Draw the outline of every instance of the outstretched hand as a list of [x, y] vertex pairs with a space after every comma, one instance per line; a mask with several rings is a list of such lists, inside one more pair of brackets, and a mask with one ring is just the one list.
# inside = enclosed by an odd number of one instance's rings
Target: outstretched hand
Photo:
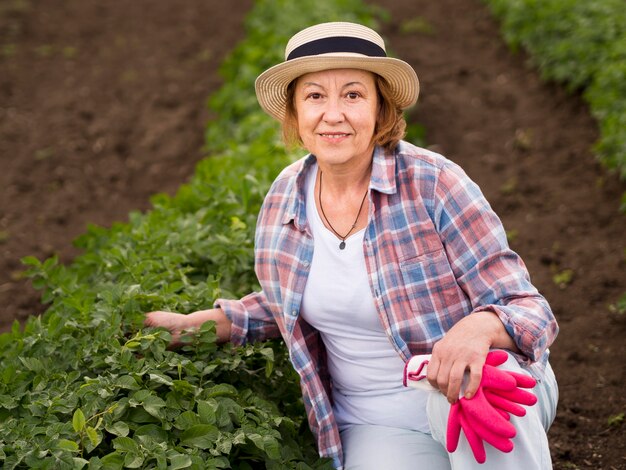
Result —
[[170, 342], [170, 347], [174, 348], [182, 345], [181, 337], [186, 333], [190, 333], [197, 329], [204, 323], [208, 321], [216, 321], [216, 331], [219, 343], [223, 343], [229, 341], [230, 337], [231, 323], [222, 310], [218, 308], [199, 311], [188, 314], [183, 314], [171, 312], [157, 311], [147, 313], [143, 324], [147, 327], [163, 327], [170, 331], [172, 338]]
[[169, 345], [172, 349], [182, 345], [181, 338], [185, 331], [190, 331], [193, 327], [190, 323], [189, 315], [186, 315], [178, 313], [161, 311], [154, 311], [146, 314], [144, 324], [147, 327], [162, 327], [168, 330], [172, 337]]

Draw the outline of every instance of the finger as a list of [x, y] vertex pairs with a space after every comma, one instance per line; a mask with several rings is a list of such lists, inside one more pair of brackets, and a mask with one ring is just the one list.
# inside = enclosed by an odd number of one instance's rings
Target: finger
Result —
[[481, 384], [482, 379], [483, 375], [483, 367], [481, 366], [471, 365], [468, 375], [468, 381], [464, 393], [465, 398], [469, 399], [473, 398], [478, 389]]
[[504, 390], [512, 390], [516, 388], [517, 384], [516, 379], [508, 373], [510, 372], [486, 364], [483, 368], [482, 373], [482, 380], [481, 384], [484, 388]]
[[500, 435], [504, 437], [511, 438], [515, 436], [516, 432], [515, 428], [512, 423], [502, 417], [487, 400], [481, 388], [480, 387], [475, 396], [471, 400], [461, 399], [464, 413], [473, 422], [480, 422], [495, 434]]
[[493, 366], [498, 366], [504, 363], [508, 359], [508, 355], [505, 351], [501, 350], [491, 350], [487, 355], [486, 360], [486, 364]]
[[516, 416], [521, 417], [525, 416], [526, 412], [525, 408], [505, 398], [493, 393], [488, 390], [484, 390], [484, 393], [487, 400], [496, 408], [512, 414]]
[[473, 426], [472, 430], [476, 433], [479, 438], [491, 445], [495, 448], [503, 452], [507, 453], [512, 451], [514, 447], [512, 440], [508, 438], [495, 433], [488, 428], [484, 426], [484, 424], [479, 421], [471, 422], [471, 424]]
[[153, 320], [154, 314], [156, 312], [150, 312], [145, 314], [144, 323], [144, 324], [146, 327], [150, 327], [154, 325], [154, 318]]
[[430, 360], [427, 371], [427, 379], [430, 384], [436, 389], [441, 390], [439, 386], [438, 377], [440, 370], [440, 366], [441, 362], [433, 355]]
[[459, 414], [461, 425], [463, 429], [464, 433], [469, 444], [475, 459], [477, 462], [483, 464], [486, 460], [486, 453], [483, 442], [473, 429], [471, 425], [468, 421], [462, 408]]
[[494, 405], [494, 409], [505, 419], [508, 421], [511, 419], [509, 413], [499, 408]]
[[451, 453], [455, 451], [457, 448], [460, 436], [461, 426], [461, 421], [460, 414], [461, 410], [460, 403], [458, 402], [451, 406], [450, 411], [448, 418], [447, 428], [446, 433], [446, 447], [447, 451]]
[[455, 363], [452, 369], [448, 378], [447, 389], [447, 398], [450, 403], [455, 403], [459, 398], [465, 374], [465, 365], [461, 363]]
[[522, 389], [517, 388], [511, 391], [507, 390], [503, 390], [489, 389], [490, 392], [512, 402], [517, 403], [523, 405], [532, 406], [537, 403], [537, 397], [532, 393]]
[[518, 387], [527, 388], [534, 388], [536, 385], [536, 380], [532, 377], [526, 374], [509, 371], [506, 372], [515, 379]]

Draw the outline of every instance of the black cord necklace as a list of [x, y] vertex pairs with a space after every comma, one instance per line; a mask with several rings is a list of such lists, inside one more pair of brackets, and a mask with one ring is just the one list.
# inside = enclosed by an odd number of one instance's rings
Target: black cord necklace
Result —
[[366, 191], [361, 202], [361, 204], [355, 220], [349, 231], [343, 236], [338, 233], [331, 224], [328, 219], [325, 213], [323, 208], [321, 196], [322, 188], [322, 171], [320, 170], [319, 186], [318, 195], [319, 203], [322, 214], [325, 220], [329, 227], [336, 236], [341, 239], [341, 243], [339, 245], [339, 249], [344, 250], [346, 245], [345, 241], [348, 236], [352, 233], [356, 226], [364, 204], [366, 198], [369, 191], [369, 187]]

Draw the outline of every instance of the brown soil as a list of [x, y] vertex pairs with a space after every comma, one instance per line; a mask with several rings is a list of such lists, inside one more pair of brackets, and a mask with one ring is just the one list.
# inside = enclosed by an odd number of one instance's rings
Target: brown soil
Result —
[[[183, 2], [50, 0], [42, 2], [11, 0], [0, 4], [0, 306], [0, 331], [7, 329], [11, 321], [42, 312], [37, 293], [20, 276], [20, 258], [29, 254], [43, 259], [57, 252], [66, 263], [77, 253], [70, 243], [90, 223], [106, 226], [125, 219], [128, 211], [149, 209], [149, 196], [157, 192], [171, 193], [192, 174], [196, 162], [202, 157], [203, 129], [209, 116], [204, 105], [206, 97], [221, 84], [215, 69], [242, 34], [243, 13], [251, 7], [251, 0], [224, 3], [193, 0]], [[617, 212], [624, 185], [608, 175], [597, 163], [590, 149], [599, 134], [581, 98], [566, 94], [559, 86], [542, 83], [523, 54], [512, 55], [499, 37], [497, 25], [479, 0], [380, 0], [392, 17], [382, 28], [395, 54], [410, 62], [417, 70], [423, 87], [419, 104], [409, 115], [426, 126], [428, 144], [461, 164], [481, 186], [510, 233], [512, 246], [524, 257], [535, 283], [551, 302], [562, 331], [552, 349], [552, 360], [560, 385], [561, 397], [557, 419], [549, 434], [556, 469], [626, 469], [624, 424], [610, 425], [608, 421], [626, 411], [624, 349], [625, 319], [610, 308], [626, 290], [626, 218]], [[554, 278], [565, 272], [572, 276], [559, 284]]]

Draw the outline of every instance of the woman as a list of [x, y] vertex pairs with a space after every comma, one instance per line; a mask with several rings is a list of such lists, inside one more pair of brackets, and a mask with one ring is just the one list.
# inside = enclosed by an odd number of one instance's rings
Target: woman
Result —
[[[510, 417], [517, 430], [514, 450], [507, 454], [487, 445], [487, 463], [480, 468], [551, 468], [546, 431], [554, 417], [557, 391], [547, 352], [559, 329], [546, 301], [531, 284], [524, 263], [507, 245], [504, 229], [475, 184], [450, 160], [402, 141], [405, 127], [402, 110], [415, 104], [419, 90], [418, 78], [409, 64], [386, 56], [383, 38], [367, 27], [348, 23], [325, 23], [302, 30], [287, 43], [285, 61], [265, 71], [256, 81], [256, 93], [263, 110], [281, 122], [287, 143], [299, 142], [311, 153], [284, 170], [276, 179], [261, 208], [256, 231], [255, 268], [262, 290], [238, 300], [217, 299], [214, 308], [189, 314], [150, 312], [145, 325], [167, 327], [176, 342], [182, 331], [193, 329], [210, 319], [216, 321], [219, 340], [238, 344], [282, 335], [300, 379], [310, 426], [316, 436], [321, 455], [333, 458], [338, 469], [473, 468], [479, 466], [463, 437], [456, 452], [448, 453], [445, 447], [448, 414], [462, 392], [468, 400], [479, 390], [488, 353], [495, 348], [510, 352], [504, 369], [529, 372], [538, 382], [533, 391], [540, 401], [522, 418]], [[428, 354], [427, 380], [440, 394], [402, 385], [404, 365], [412, 356]]]

